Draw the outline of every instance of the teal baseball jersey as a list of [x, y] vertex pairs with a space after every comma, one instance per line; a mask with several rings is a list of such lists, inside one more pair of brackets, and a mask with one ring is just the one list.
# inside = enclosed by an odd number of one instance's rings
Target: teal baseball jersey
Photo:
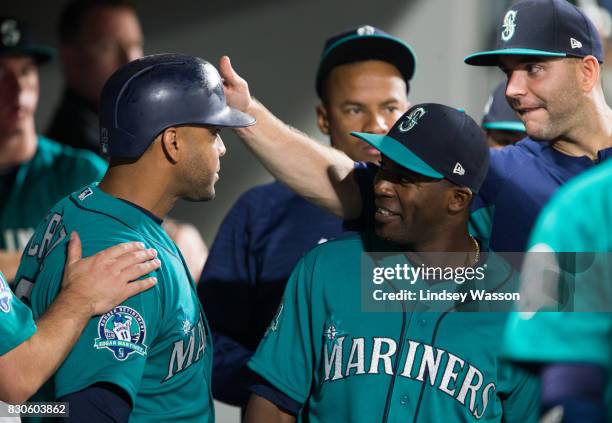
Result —
[[133, 405], [130, 422], [211, 422], [215, 419], [210, 386], [210, 372], [212, 353], [210, 332], [195, 290], [195, 285], [179, 251], [161, 226], [140, 209], [101, 191], [95, 183], [58, 202], [38, 227], [26, 248], [17, 275], [16, 295], [30, 299], [34, 317], [39, 317], [52, 302], [60, 289], [69, 235], [73, 230], [79, 232], [83, 246], [83, 256], [89, 256], [116, 244], [131, 241], [141, 241], [149, 248], [156, 248], [162, 266], [154, 273], [158, 280], [155, 287], [129, 299], [106, 314], [91, 319], [68, 357], [52, 378], [56, 398], [81, 390], [95, 383], [106, 382], [119, 386], [129, 394]]
[[36, 330], [36, 326], [29, 308], [15, 297], [3, 275], [0, 272], [0, 355], [3, 355], [18, 346], [32, 336]]
[[[535, 376], [519, 368], [512, 368], [498, 359], [502, 331], [508, 313], [492, 312], [419, 312], [395, 306], [396, 311], [382, 312], [367, 312], [362, 310], [360, 280], [363, 272], [370, 274], [374, 266], [393, 266], [408, 262], [402, 253], [390, 254], [382, 260], [375, 260], [363, 251], [384, 251], [381, 247], [372, 248], [370, 235], [363, 234], [328, 242], [313, 249], [299, 262], [290, 279], [278, 312], [249, 364], [250, 368], [286, 395], [303, 405], [298, 420], [308, 422], [472, 422], [531, 421], [537, 418], [538, 386]], [[499, 262], [496, 275], [501, 285], [509, 280], [514, 273], [508, 264]], [[460, 286], [452, 281], [448, 285]]]
[[[544, 209], [536, 224], [530, 240], [530, 247], [555, 252], [595, 252], [593, 264], [586, 275], [578, 274], [576, 278], [577, 285], [586, 276], [593, 293], [583, 293], [577, 301], [597, 301], [602, 307], [594, 306], [596, 310], [608, 310], [612, 301], [612, 264], [609, 259], [612, 248], [612, 161], [608, 161], [580, 176], [563, 188]], [[597, 364], [612, 371], [612, 312], [541, 312], [533, 314], [516, 314], [509, 320], [504, 343], [504, 354], [517, 361], [528, 362], [564, 362]], [[607, 404], [612, 404], [612, 385], [608, 385], [606, 392]], [[589, 274], [596, 275], [597, 284], [593, 284]], [[612, 414], [607, 419], [612, 422]]]
[[37, 225], [51, 207], [58, 201], [72, 192], [92, 182], [100, 180], [106, 170], [107, 165], [105, 161], [93, 153], [88, 151], [75, 149], [65, 146], [39, 135], [37, 150], [33, 158], [29, 161], [20, 165], [13, 173], [0, 175], [0, 190], [3, 199], [0, 211], [0, 250], [17, 251], [23, 250]]

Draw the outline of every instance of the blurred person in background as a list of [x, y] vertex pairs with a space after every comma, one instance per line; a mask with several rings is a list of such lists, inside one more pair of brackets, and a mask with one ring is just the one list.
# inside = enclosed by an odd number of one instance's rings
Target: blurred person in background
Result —
[[134, 8], [126, 0], [76, 0], [68, 3], [61, 12], [58, 33], [60, 41], [60, 56], [65, 84], [62, 101], [56, 110], [47, 133], [50, 137], [70, 146], [88, 149], [100, 155], [99, 138], [98, 111], [100, 94], [103, 86], [110, 75], [121, 66], [143, 55], [143, 36], [140, 24]]
[[39, 66], [49, 61], [55, 53], [53, 49], [35, 41], [26, 24], [13, 17], [0, 18], [0, 194], [0, 206], [0, 269], [10, 284], [13, 280], [23, 251], [36, 226], [53, 204], [66, 195], [102, 177], [106, 169], [106, 163], [93, 153], [68, 147], [37, 134], [34, 115], [38, 104], [39, 94]]
[[526, 136], [525, 127], [523, 123], [508, 103], [505, 96], [506, 83], [502, 81], [494, 90], [489, 98], [484, 110], [484, 115], [481, 126], [485, 132], [489, 146], [493, 148], [499, 148], [516, 143]]

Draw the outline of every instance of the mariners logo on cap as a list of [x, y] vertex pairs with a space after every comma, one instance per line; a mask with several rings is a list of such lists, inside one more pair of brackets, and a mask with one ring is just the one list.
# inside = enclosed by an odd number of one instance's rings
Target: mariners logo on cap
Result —
[[410, 113], [405, 119], [398, 127], [399, 131], [404, 132], [411, 130], [426, 113], [426, 109], [419, 107]]
[[12, 294], [10, 288], [8, 284], [0, 272], [0, 311], [7, 313], [10, 311], [10, 303], [12, 298]]
[[11, 47], [16, 45], [19, 41], [21, 37], [21, 34], [17, 26], [17, 22], [12, 19], [8, 19], [3, 22], [0, 26], [0, 31], [2, 38], [2, 43], [4, 46]]
[[100, 317], [98, 325], [98, 337], [93, 344], [96, 349], [106, 348], [113, 352], [116, 359], [122, 361], [126, 360], [133, 352], [141, 355], [146, 356], [148, 347], [144, 343], [146, 332], [146, 325], [143, 318], [137, 311], [130, 307], [124, 306], [119, 306]]
[[501, 39], [504, 41], [508, 41], [514, 36], [516, 24], [515, 23], [517, 12], [513, 10], [509, 10], [506, 14], [503, 21], [502, 27], [503, 29], [501, 35]]
[[370, 25], [366, 25], [357, 29], [357, 34], [361, 36], [366, 35], [371, 35], [375, 33], [375, 29], [371, 26]]

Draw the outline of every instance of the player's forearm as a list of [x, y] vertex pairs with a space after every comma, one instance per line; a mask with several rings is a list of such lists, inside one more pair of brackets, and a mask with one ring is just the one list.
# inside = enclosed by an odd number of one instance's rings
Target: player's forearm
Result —
[[238, 134], [272, 175], [303, 197], [337, 215], [346, 219], [352, 219], [358, 217], [361, 211], [361, 201], [358, 186], [351, 176], [354, 162], [342, 152], [319, 143], [297, 130], [288, 126], [277, 118], [260, 103], [254, 100], [247, 112], [257, 118], [257, 123], [253, 126], [237, 130]]
[[0, 358], [0, 367], [3, 371], [3, 376], [0, 380], [0, 390], [1, 400], [11, 403], [19, 403], [25, 401], [35, 393], [45, 381], [49, 379], [68, 355], [91, 316], [92, 309], [90, 304], [84, 304], [77, 295], [73, 295], [69, 290], [61, 293], [47, 311], [37, 322], [37, 331], [33, 336]]
[[244, 421], [246, 423], [294, 423], [296, 420], [294, 416], [283, 411], [270, 401], [255, 394], [252, 394], [247, 407], [246, 415]]

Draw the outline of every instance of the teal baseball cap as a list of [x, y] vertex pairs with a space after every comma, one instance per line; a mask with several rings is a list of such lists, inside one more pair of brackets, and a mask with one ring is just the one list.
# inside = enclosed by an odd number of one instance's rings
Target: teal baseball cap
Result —
[[475, 53], [468, 56], [463, 60], [466, 64], [478, 66], [498, 66], [500, 57], [507, 55], [521, 55], [547, 57], [583, 57], [590, 55], [596, 57], [599, 62], [603, 63], [604, 57], [602, 44], [595, 26], [580, 9], [565, 0], [522, 0], [513, 5], [506, 11], [498, 28], [496, 46], [494, 50]]
[[28, 26], [22, 21], [16, 18], [4, 16], [0, 18], [0, 56], [30, 56], [34, 58], [38, 64], [44, 63], [55, 57], [55, 49], [49, 46], [40, 43], [35, 40]]
[[333, 68], [345, 64], [354, 63], [367, 60], [379, 60], [387, 62], [395, 66], [400, 72], [407, 84], [414, 77], [416, 65], [416, 57], [410, 45], [404, 41], [370, 25], [362, 25], [337, 34], [331, 37], [326, 41], [321, 57], [316, 77], [316, 91], [321, 99], [323, 84]]
[[363, 140], [381, 152], [381, 154], [407, 169], [425, 176], [437, 179], [446, 179], [459, 186], [466, 186], [476, 193], [480, 188], [486, 176], [489, 165], [489, 150], [483, 132], [477, 123], [463, 111], [440, 104], [425, 103], [413, 106], [398, 120], [386, 135], [352, 132], [352, 135]]

